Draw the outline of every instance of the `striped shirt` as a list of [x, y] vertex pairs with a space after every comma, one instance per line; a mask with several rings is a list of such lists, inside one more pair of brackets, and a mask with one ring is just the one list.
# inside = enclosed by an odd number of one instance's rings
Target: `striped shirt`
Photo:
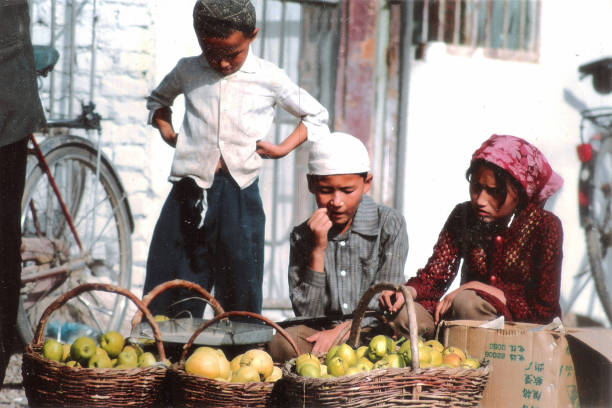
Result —
[[[313, 243], [312, 234], [306, 222], [294, 228], [291, 234], [289, 277], [290, 296], [295, 315], [312, 317], [351, 313], [355, 310], [362, 296], [369, 287], [378, 282], [388, 282], [398, 284], [404, 283], [404, 267], [408, 250], [408, 237], [404, 218], [398, 211], [375, 203], [370, 196], [364, 195], [349, 229], [344, 234], [328, 237], [328, 245], [325, 251], [324, 273], [314, 271], [308, 267]], [[370, 303], [370, 308], [377, 309], [378, 302], [375, 296]]]

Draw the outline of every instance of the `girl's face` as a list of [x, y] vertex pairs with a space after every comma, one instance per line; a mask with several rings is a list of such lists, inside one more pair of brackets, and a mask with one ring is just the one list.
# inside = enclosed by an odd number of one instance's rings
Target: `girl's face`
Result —
[[502, 190], [497, 186], [495, 177], [493, 171], [485, 167], [481, 167], [472, 174], [470, 181], [470, 194], [471, 202], [479, 217], [485, 222], [489, 222], [502, 220], [510, 216], [517, 207], [519, 199], [517, 191], [510, 181], [506, 181], [506, 189], [507, 193], [505, 201], [500, 205], [503, 199], [501, 195]]

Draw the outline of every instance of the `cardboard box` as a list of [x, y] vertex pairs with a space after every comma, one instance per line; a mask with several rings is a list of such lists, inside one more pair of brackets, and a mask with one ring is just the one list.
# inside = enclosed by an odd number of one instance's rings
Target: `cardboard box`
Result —
[[551, 408], [560, 407], [580, 407], [574, 365], [566, 336], [560, 332], [542, 329], [542, 326], [520, 323], [506, 323], [503, 329], [492, 329], [476, 327], [484, 322], [466, 321], [451, 321], [443, 323], [441, 342], [446, 346], [450, 345], [462, 348], [472, 357], [487, 361], [492, 369], [481, 403], [483, 407]]
[[574, 364], [581, 408], [595, 408], [612, 407], [612, 330], [601, 328], [579, 328], [575, 329], [569, 329], [566, 335]]

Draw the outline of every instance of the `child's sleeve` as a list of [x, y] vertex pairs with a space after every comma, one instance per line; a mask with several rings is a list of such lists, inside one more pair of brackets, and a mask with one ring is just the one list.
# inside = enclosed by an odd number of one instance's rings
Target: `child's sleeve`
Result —
[[385, 220], [381, 232], [381, 243], [379, 267], [377, 277], [377, 281], [387, 282], [395, 284], [401, 284], [405, 282], [404, 269], [408, 251], [408, 237], [406, 223], [403, 216], [399, 212], [390, 211]]
[[277, 103], [285, 110], [296, 117], [300, 118], [307, 129], [307, 139], [314, 142], [330, 134], [328, 125], [329, 117], [327, 109], [305, 90], [301, 88], [296, 84], [280, 69], [277, 76], [279, 83], [279, 89], [277, 97]]
[[304, 225], [295, 228], [291, 234], [290, 239], [289, 284], [290, 298], [294, 312], [296, 316], [309, 316], [311, 317], [324, 315], [329, 303], [326, 290], [326, 274], [314, 271], [308, 267], [308, 263], [310, 254], [311, 243], [307, 236]]
[[183, 92], [182, 82], [180, 78], [180, 66], [181, 62], [170, 72], [166, 75], [157, 88], [155, 88], [147, 98], [146, 106], [149, 112], [147, 124], [152, 124], [153, 113], [160, 108], [172, 106], [174, 99]]

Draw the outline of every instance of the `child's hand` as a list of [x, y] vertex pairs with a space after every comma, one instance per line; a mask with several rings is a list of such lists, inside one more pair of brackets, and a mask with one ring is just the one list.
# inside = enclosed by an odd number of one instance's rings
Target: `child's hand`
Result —
[[176, 147], [177, 140], [178, 134], [174, 132], [175, 131], [171, 128], [169, 129], [165, 129], [163, 132], [161, 128], [160, 133], [162, 137], [162, 138], [166, 143], [172, 147]]
[[383, 309], [387, 310], [392, 313], [396, 313], [400, 310], [404, 303], [404, 298], [402, 293], [390, 290], [383, 290], [379, 296], [379, 303]]
[[308, 226], [313, 233], [314, 237], [314, 249], [320, 249], [324, 251], [327, 246], [328, 242], [327, 235], [333, 224], [328, 216], [327, 212], [327, 208], [323, 207], [324, 208], [318, 208], [307, 222]]
[[285, 152], [283, 148], [280, 146], [267, 141], [259, 140], [256, 144], [256, 151], [262, 158], [267, 159], [273, 158], [272, 159], [284, 157], [288, 152]]
[[[351, 321], [346, 321], [339, 324], [332, 329], [320, 331], [305, 339], [307, 342], [315, 343], [313, 346], [312, 353], [325, 353], [335, 344], [337, 339], [346, 328], [350, 327]], [[345, 342], [348, 339], [350, 332], [347, 330], [339, 341], [339, 343]]]

